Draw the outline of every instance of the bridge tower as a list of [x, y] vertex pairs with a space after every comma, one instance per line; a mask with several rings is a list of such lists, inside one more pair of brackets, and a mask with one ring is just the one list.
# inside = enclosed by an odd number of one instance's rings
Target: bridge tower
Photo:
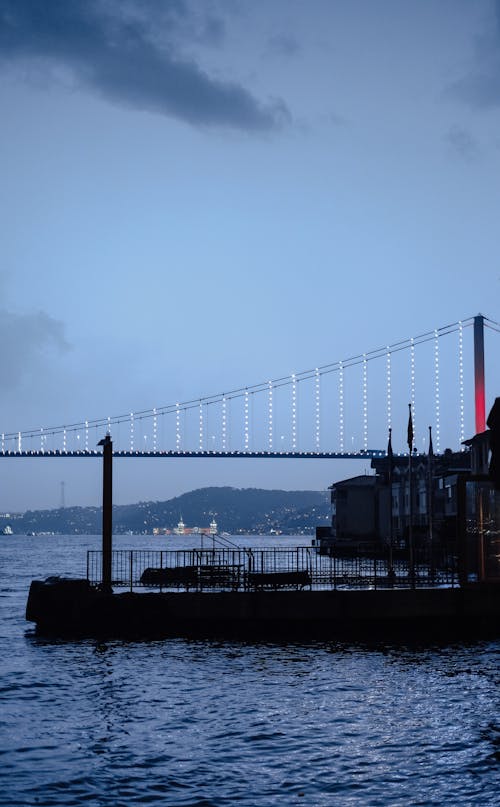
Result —
[[474, 390], [475, 412], [475, 433], [478, 434], [486, 430], [485, 399], [485, 378], [484, 355], [484, 316], [480, 314], [474, 317], [474, 379], [475, 385]]

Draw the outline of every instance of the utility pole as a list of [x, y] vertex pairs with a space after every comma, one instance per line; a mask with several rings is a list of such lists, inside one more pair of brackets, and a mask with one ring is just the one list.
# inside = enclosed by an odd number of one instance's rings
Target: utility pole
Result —
[[408, 460], [408, 469], [409, 515], [408, 534], [409, 556], [409, 575], [412, 587], [416, 586], [415, 585], [414, 546], [413, 539], [413, 482], [412, 463], [413, 443], [414, 437], [412, 415], [411, 403], [407, 405], [409, 409], [408, 432], [407, 440], [409, 449]]
[[104, 593], [112, 593], [112, 459], [113, 453], [111, 437], [108, 433], [105, 438], [98, 443], [99, 446], [103, 445], [103, 497], [102, 520], [102, 583], [101, 588]]

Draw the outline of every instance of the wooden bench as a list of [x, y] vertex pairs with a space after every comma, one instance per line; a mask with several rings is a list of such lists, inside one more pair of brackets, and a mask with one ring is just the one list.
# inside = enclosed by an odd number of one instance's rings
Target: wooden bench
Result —
[[149, 567], [144, 570], [140, 578], [140, 583], [144, 585], [171, 588], [201, 589], [206, 588], [230, 588], [235, 589], [239, 587], [240, 579], [240, 565], [215, 565], [209, 564], [198, 566], [169, 567], [161, 568]]
[[219, 565], [209, 564], [198, 567], [199, 577], [199, 588], [227, 588], [236, 589], [240, 586], [241, 568], [239, 565]]
[[141, 584], [151, 586], [185, 588], [196, 588], [198, 585], [198, 568], [195, 566], [185, 566], [172, 568], [168, 567], [164, 568], [159, 568], [149, 567], [145, 569], [140, 578]]

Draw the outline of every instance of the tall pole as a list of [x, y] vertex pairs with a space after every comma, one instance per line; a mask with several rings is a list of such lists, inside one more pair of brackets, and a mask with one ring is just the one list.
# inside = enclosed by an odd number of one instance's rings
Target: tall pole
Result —
[[413, 491], [412, 468], [413, 437], [414, 439], [411, 403], [409, 403], [408, 406], [409, 410], [408, 431], [408, 435], [407, 439], [409, 450], [408, 472], [409, 478], [409, 482], [408, 486], [409, 490], [409, 519], [408, 532], [409, 554], [409, 575], [413, 586], [414, 584], [414, 557], [413, 534]]
[[431, 578], [434, 579], [434, 557], [433, 534], [434, 499], [434, 493], [433, 489], [434, 485], [433, 480], [433, 456], [432, 433], [432, 427], [429, 425], [429, 441], [428, 464], [428, 501], [427, 505], [428, 513], [428, 530], [429, 544], [430, 564]]
[[103, 498], [102, 521], [102, 590], [106, 593], [112, 593], [112, 458], [113, 454], [111, 437], [108, 433], [105, 438], [98, 443], [103, 446]]
[[474, 319], [474, 389], [475, 411], [475, 430], [476, 434], [483, 433], [486, 429], [485, 402], [485, 380], [484, 357], [484, 315], [477, 315]]
[[393, 478], [393, 468], [394, 462], [392, 446], [392, 428], [389, 427], [389, 433], [388, 448], [387, 452], [389, 469], [388, 474], [389, 502], [389, 565], [388, 574], [391, 580], [394, 576], [393, 559], [393, 525], [392, 502]]
[[409, 552], [409, 574], [411, 579], [414, 580], [414, 558], [413, 535], [413, 495], [412, 472], [412, 450], [410, 450], [409, 455], [408, 469], [409, 477], [409, 525], [408, 530]]

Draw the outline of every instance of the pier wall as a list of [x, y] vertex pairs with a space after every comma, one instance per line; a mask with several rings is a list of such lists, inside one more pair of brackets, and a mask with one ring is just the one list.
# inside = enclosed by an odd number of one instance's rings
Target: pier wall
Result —
[[36, 623], [38, 632], [57, 635], [115, 636], [142, 638], [173, 635], [311, 637], [354, 637], [358, 635], [379, 638], [396, 634], [409, 638], [419, 635], [449, 638], [456, 636], [500, 632], [500, 585], [478, 585], [468, 588], [442, 589], [291, 591], [137, 593], [105, 594], [90, 587], [86, 580], [32, 581], [25, 618]]

